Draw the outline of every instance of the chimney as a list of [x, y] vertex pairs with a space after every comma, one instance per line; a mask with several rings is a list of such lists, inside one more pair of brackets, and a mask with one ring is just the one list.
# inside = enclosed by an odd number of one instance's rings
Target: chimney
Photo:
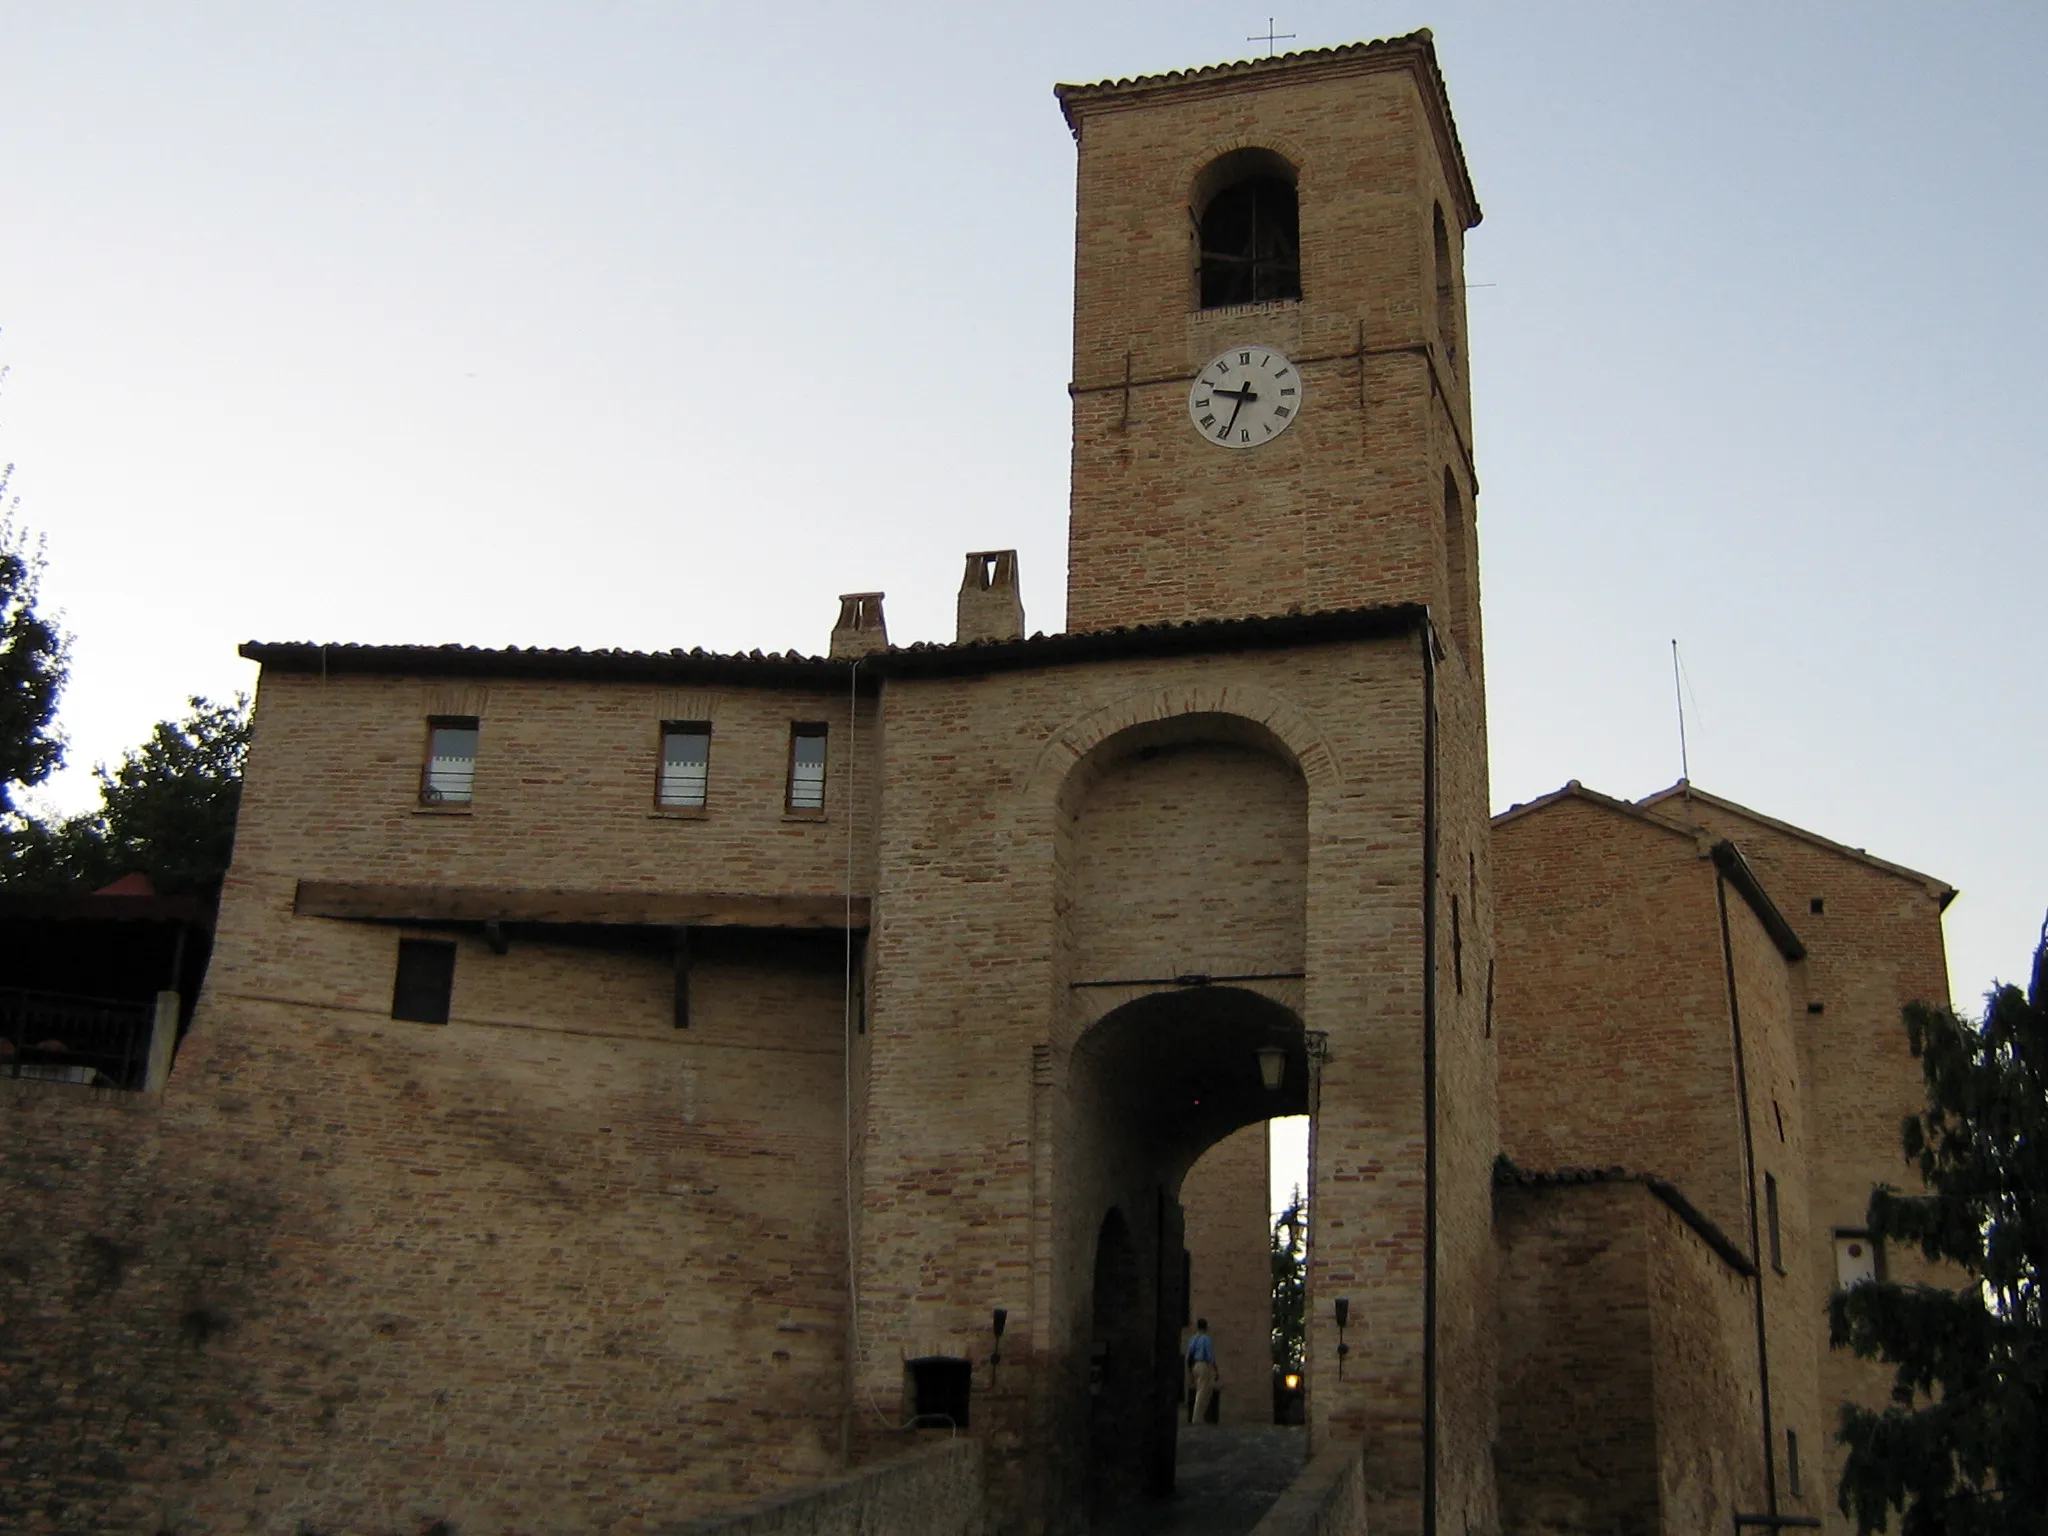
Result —
[[1019, 640], [1024, 636], [1024, 613], [1018, 581], [1016, 550], [969, 552], [957, 605], [957, 643]]
[[884, 594], [880, 592], [841, 594], [841, 611], [831, 634], [829, 654], [832, 659], [855, 659], [887, 650], [889, 645], [882, 606]]

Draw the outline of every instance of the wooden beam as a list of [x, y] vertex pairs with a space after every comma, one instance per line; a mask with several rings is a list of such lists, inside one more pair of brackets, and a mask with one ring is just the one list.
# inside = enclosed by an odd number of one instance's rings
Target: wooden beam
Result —
[[870, 898], [833, 895], [774, 895], [479, 888], [452, 886], [407, 886], [300, 880], [293, 909], [300, 915], [370, 921], [430, 923], [571, 924], [675, 928], [696, 926], [865, 931], [870, 921]]

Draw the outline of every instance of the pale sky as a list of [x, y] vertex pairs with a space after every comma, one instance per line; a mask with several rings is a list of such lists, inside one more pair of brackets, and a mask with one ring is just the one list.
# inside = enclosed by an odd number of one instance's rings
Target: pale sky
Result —
[[[1017, 6], [576, 4], [0, 4], [0, 462], [15, 461], [21, 520], [48, 539], [46, 594], [78, 636], [64, 718], [75, 762], [47, 803], [89, 802], [89, 774], [198, 692], [226, 695], [254, 680], [233, 649], [245, 638], [822, 651], [841, 591], [885, 588], [892, 639], [948, 639], [962, 551], [1017, 546], [1031, 629], [1062, 627], [1073, 152], [1051, 85], [1244, 58], [1266, 15], [1202, 0]], [[2048, 897], [2042, 680], [2048, 215], [2048, 6], [2029, 4], [1302, 4], [1276, 20], [1311, 48], [1432, 26], [1486, 220], [1468, 239], [1495, 806], [1533, 798], [1571, 779], [1634, 798], [1678, 777], [1669, 640], [1682, 642], [1696, 783], [1960, 886], [1946, 925], [1957, 1000], [2024, 972]]]

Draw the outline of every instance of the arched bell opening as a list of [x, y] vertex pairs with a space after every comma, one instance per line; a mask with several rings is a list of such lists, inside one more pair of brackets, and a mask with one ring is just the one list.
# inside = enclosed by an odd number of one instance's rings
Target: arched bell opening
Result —
[[1197, 302], [1200, 309], [1300, 299], [1302, 291], [1297, 167], [1276, 151], [1247, 146], [1222, 155], [1203, 168], [1190, 192], [1190, 216], [1195, 236]]
[[1087, 1255], [1086, 1486], [1097, 1517], [1140, 1498], [1172, 1495], [1177, 1430], [1182, 1415], [1181, 1334], [1188, 1319], [1185, 1226], [1179, 1199], [1183, 1177], [1205, 1151], [1242, 1127], [1309, 1110], [1312, 1069], [1301, 1019], [1291, 1008], [1247, 987], [1192, 985], [1140, 996], [1113, 1009], [1087, 1030], [1073, 1051], [1068, 1079], [1070, 1178], [1065, 1181], [1075, 1248]]

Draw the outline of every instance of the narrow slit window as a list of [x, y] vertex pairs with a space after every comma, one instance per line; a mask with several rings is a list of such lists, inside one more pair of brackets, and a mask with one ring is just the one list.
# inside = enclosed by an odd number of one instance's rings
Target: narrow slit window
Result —
[[1786, 1435], [1787, 1488], [1792, 1497], [1803, 1497], [1803, 1489], [1798, 1437], [1796, 1431], [1787, 1428]]
[[399, 943], [391, 1015], [395, 1019], [432, 1024], [445, 1024], [449, 1021], [456, 948], [453, 942], [402, 938]]
[[1459, 897], [1454, 894], [1451, 898], [1451, 919], [1454, 978], [1455, 990], [1461, 996], [1464, 991], [1462, 930]]
[[428, 754], [422, 781], [421, 799], [423, 804], [463, 805], [472, 801], [480, 731], [478, 719], [471, 717], [442, 717], [429, 720]]
[[662, 745], [658, 789], [658, 805], [663, 808], [682, 809], [701, 809], [706, 805], [708, 785], [708, 762], [711, 728], [708, 722], [670, 722], [662, 726]]
[[827, 728], [824, 724], [798, 722], [791, 726], [790, 763], [786, 806], [790, 812], [817, 813], [824, 810], [827, 757]]
[[1773, 1268], [1780, 1274], [1784, 1273], [1778, 1183], [1774, 1175], [1767, 1173], [1765, 1177], [1765, 1190], [1770, 1260]]

